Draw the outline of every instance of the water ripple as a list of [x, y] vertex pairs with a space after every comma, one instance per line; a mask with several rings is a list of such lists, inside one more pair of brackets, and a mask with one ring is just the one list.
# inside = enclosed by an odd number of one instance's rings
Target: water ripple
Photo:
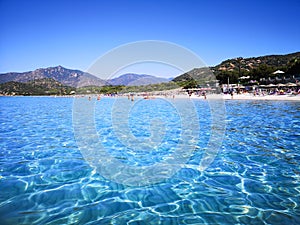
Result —
[[[197, 170], [197, 166], [203, 155], [210, 136], [211, 117], [207, 102], [199, 100], [194, 101], [198, 111], [201, 130], [199, 141], [191, 158], [187, 165], [172, 177], [162, 183], [146, 187], [129, 187], [106, 180], [85, 162], [77, 147], [72, 130], [72, 99], [66, 98], [0, 97], [0, 104], [0, 218], [1, 224], [157, 224], [300, 224], [300, 163], [300, 105], [296, 102], [227, 101], [226, 134], [220, 151], [212, 165], [204, 171]], [[172, 109], [162, 105], [154, 108], [160, 116], [166, 118], [166, 136], [161, 147], [150, 149], [147, 144], [141, 149], [124, 148], [122, 143], [115, 136], [109, 111], [114, 103], [114, 99], [102, 99], [96, 105], [97, 115], [95, 119], [99, 137], [103, 144], [108, 147], [111, 154], [123, 162], [132, 165], [150, 165], [167, 157], [180, 138], [180, 128], [177, 117], [171, 113]], [[130, 119], [132, 134], [140, 138], [150, 138], [149, 123], [142, 122], [151, 120], [151, 114], [145, 112], [153, 110], [150, 103], [144, 111], [134, 110]]]

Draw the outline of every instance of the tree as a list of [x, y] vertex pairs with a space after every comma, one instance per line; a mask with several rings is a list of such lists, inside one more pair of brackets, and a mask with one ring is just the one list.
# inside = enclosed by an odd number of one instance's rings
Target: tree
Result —
[[270, 76], [275, 76], [272, 74], [275, 70], [276, 69], [272, 66], [268, 66], [265, 64], [260, 64], [262, 65], [258, 65], [260, 66], [252, 70], [249, 74], [252, 80], [257, 80], [257, 81], [261, 79], [259, 78], [266, 78]]
[[287, 74], [294, 75], [299, 75], [300, 73], [300, 61], [296, 60], [295, 61], [287, 70]]
[[238, 71], [223, 71], [219, 72], [216, 76], [216, 77], [220, 82], [220, 84], [227, 84], [228, 82], [228, 77], [231, 84], [232, 83], [237, 83], [238, 81], [239, 75]]

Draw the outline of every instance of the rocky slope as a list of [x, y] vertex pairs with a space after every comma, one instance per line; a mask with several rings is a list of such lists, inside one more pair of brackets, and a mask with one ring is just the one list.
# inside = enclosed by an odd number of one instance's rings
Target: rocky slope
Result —
[[55, 80], [65, 85], [73, 87], [80, 87], [93, 85], [97, 86], [101, 86], [106, 85], [105, 81], [90, 74], [77, 70], [68, 69], [61, 66], [56, 67], [42, 68], [27, 72], [22, 73], [18, 73], [12, 72], [8, 73], [0, 74], [0, 83], [4, 83], [12, 81], [19, 82], [26, 82], [46, 78], [50, 78]]

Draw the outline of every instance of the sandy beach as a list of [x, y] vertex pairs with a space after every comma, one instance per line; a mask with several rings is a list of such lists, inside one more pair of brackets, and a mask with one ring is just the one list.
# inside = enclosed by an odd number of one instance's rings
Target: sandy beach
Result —
[[[149, 93], [149, 99], [163, 98], [170, 99], [189, 99], [210, 100], [215, 100], [219, 99], [228, 100], [259, 100], [282, 101], [300, 101], [300, 95], [271, 95], [259, 96], [255, 96], [252, 94], [236, 94], [232, 96], [228, 94], [207, 94], [205, 99], [204, 96], [201, 96], [193, 94], [190, 96], [187, 94], [178, 94], [171, 93], [167, 91], [168, 94], [166, 95], [153, 94]], [[96, 99], [98, 98], [96, 97], [100, 95], [92, 94], [89, 95], [71, 95], [53, 96], [55, 95], [47, 96], [25, 96], [28, 97], [43, 97], [64, 98], [84, 97], [88, 98], [90, 95], [91, 99]], [[101, 95], [101, 98], [128, 98], [128, 94], [124, 95], [120, 95], [110, 96]], [[142, 99], [140, 98], [145, 98], [145, 93], [135, 93], [135, 100]], [[23, 96], [0, 96], [1, 97], [25, 97]]]
[[[221, 100], [219, 99], [226, 100], [259, 100], [280, 101], [300, 101], [300, 95], [271, 95], [259, 96], [255, 96], [252, 94], [236, 94], [232, 96], [228, 94], [207, 94], [205, 99], [204, 96], [195, 95], [193, 94], [190, 96], [186, 94], [176, 94], [160, 95], [148, 93], [150, 95], [147, 97], [151, 100], [152, 99], [160, 98], [173, 99], [190, 99], [209, 100]], [[136, 93], [135, 96], [135, 100], [142, 99], [140, 98], [145, 98], [143, 93]], [[127, 94], [123, 96], [114, 96], [117, 97], [122, 97], [127, 98]], [[101, 96], [104, 97], [104, 98], [109, 96]], [[96, 98], [95, 95], [94, 98]]]
[[[300, 95], [271, 95], [259, 96], [255, 96], [252, 94], [236, 94], [232, 96], [228, 94], [209, 94], [206, 96], [206, 100], [220, 99], [227, 100], [262, 100], [281, 101], [300, 101]], [[186, 95], [182, 94], [183, 95], [175, 95], [175, 98], [182, 98], [201, 99], [205, 100], [204, 96], [200, 96], [192, 94], [190, 98], [186, 93]], [[153, 97], [161, 98], [163, 96], [158, 96], [154, 95]], [[170, 98], [171, 98], [171, 96], [167, 97]]]
[[[248, 94], [234, 94], [233, 97], [229, 94], [207, 94], [206, 96], [206, 100], [220, 99], [229, 100], [262, 100], [281, 101], [300, 101], [300, 95], [293, 95], [289, 94], [283, 95], [263, 95], [265, 96], [260, 95], [260, 96], [247, 93]], [[189, 95], [185, 94], [175, 94], [174, 97], [175, 99], [178, 98], [202, 99], [205, 100], [204, 96], [201, 96], [193, 94], [189, 97]], [[149, 95], [155, 98], [161, 98], [164, 96], [158, 95], [153, 95]], [[172, 92], [169, 92], [167, 98], [172, 98], [173, 96]]]
[[[223, 99], [228, 100], [273, 100], [294, 101], [300, 101], [300, 95], [271, 95], [259, 96], [255, 96], [252, 94], [236, 94], [231, 97], [231, 95], [227, 94], [228, 95], [224, 94], [223, 96], [222, 94]], [[209, 94], [207, 97], [209, 98]]]

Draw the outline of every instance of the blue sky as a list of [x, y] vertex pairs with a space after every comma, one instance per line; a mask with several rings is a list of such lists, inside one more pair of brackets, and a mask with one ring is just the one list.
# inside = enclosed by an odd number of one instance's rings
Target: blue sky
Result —
[[[172, 42], [185, 47], [196, 53], [208, 65], [215, 65], [224, 60], [240, 56], [248, 57], [272, 54], [285, 54], [300, 51], [300, 31], [299, 20], [300, 0], [270, 1], [240, 1], [232, 0], [225, 1], [177, 0], [125, 1], [105, 1], [87, 0], [83, 1], [55, 0], [49, 1], [23, 0], [0, 0], [0, 72], [16, 71], [17, 72], [33, 70], [37, 68], [61, 65], [65, 67], [86, 70], [97, 58], [113, 48], [131, 42], [145, 40], [159, 40]], [[143, 71], [148, 74], [152, 71]]]

